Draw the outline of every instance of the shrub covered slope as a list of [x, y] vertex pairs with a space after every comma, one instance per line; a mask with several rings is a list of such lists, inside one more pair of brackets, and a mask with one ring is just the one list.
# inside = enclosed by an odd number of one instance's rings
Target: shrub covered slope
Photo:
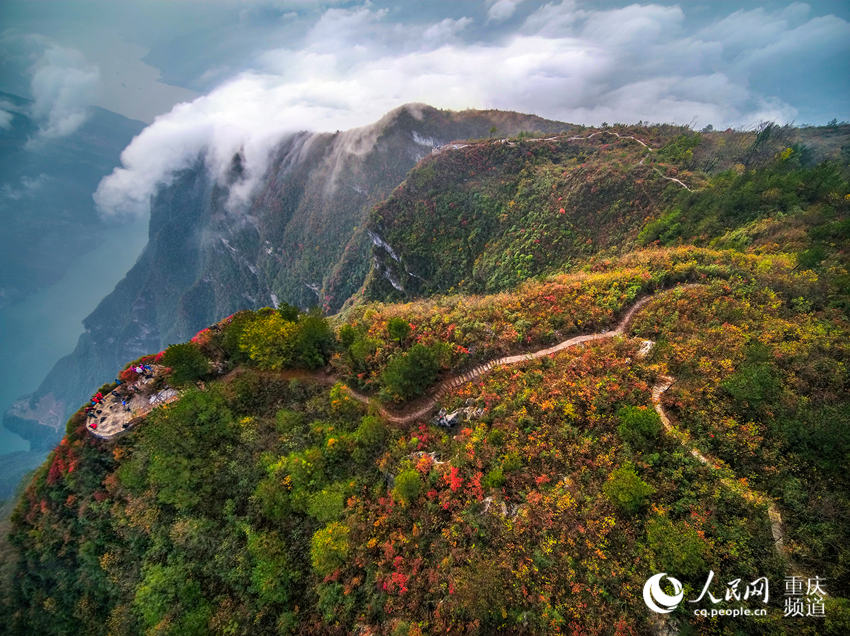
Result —
[[[684, 633], [846, 633], [850, 626], [850, 538], [847, 464], [850, 457], [850, 306], [846, 241], [850, 200], [846, 164], [828, 143], [798, 144], [807, 131], [775, 131], [728, 150], [736, 137], [659, 128], [640, 138], [661, 151], [598, 135], [587, 141], [475, 144], [422, 163], [392, 197], [376, 209], [374, 230], [385, 243], [365, 293], [374, 297], [428, 295], [408, 302], [356, 302], [331, 319], [290, 307], [238, 313], [161, 356], [184, 394], [113, 440], [97, 440], [87, 432], [82, 411], [69, 420], [67, 434], [21, 496], [12, 524], [13, 559], [4, 601], [5, 623], [12, 633], [220, 634], [289, 633], [645, 633], [654, 628], [640, 592], [648, 575], [665, 571], [682, 581], [688, 599], [697, 597], [710, 569], [722, 580], [769, 578], [771, 587], [768, 617], [708, 619], [683, 606], [664, 620]], [[426, 417], [405, 418], [446, 380], [500, 356], [542, 349], [572, 336], [609, 331], [636, 300], [651, 294], [622, 337], [606, 338], [528, 362], [499, 367], [439, 394], [440, 406], [463, 415], [447, 430]], [[826, 580], [825, 618], [783, 618], [782, 578], [801, 571]], [[652, 389], [663, 375], [675, 378], [662, 403], [683, 440], [664, 431], [653, 405]], [[765, 501], [782, 511], [787, 558], [775, 546]], [[582, 209], [586, 188], [610, 188], [609, 207]], [[495, 169], [470, 161], [476, 151], [500, 159]], [[713, 461], [707, 467], [690, 452], [693, 447]], [[655, 167], [694, 190], [661, 179]], [[640, 352], [643, 339], [656, 343], [647, 357]], [[539, 238], [540, 252], [521, 252]]]

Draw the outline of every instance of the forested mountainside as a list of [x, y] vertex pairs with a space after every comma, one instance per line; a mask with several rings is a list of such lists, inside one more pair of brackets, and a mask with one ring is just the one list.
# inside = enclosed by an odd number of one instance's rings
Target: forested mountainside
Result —
[[[235, 313], [176, 346], [129, 365], [120, 377], [139, 392], [179, 389], [179, 397], [115, 433], [81, 408], [68, 422], [66, 435], [27, 487], [13, 516], [2, 619], [11, 633], [346, 633], [841, 634], [850, 631], [850, 488], [846, 468], [850, 453], [850, 306], [847, 251], [850, 214], [846, 128], [822, 130], [763, 130], [761, 135], [709, 135], [666, 129], [638, 138], [655, 150], [642, 154], [632, 140], [508, 141], [447, 150], [421, 164], [375, 213], [376, 262], [362, 295], [427, 294], [427, 298], [390, 303], [357, 299], [331, 318], [287, 306]], [[677, 577], [688, 600], [698, 597], [710, 570], [717, 577], [711, 590], [722, 602], [726, 581], [769, 579], [770, 598], [743, 603], [767, 615], [712, 618], [695, 614], [687, 602], [665, 616], [649, 612], [641, 594], [645, 580], [655, 572]], [[784, 617], [784, 579], [820, 577], [826, 592], [822, 616]], [[536, 236], [554, 261], [515, 258], [537, 217], [545, 231]], [[462, 158], [475, 152], [508, 160], [478, 179]], [[582, 177], [570, 182], [570, 170], [582, 170], [601, 197], [594, 214]], [[152, 365], [154, 377], [140, 382], [138, 364]], [[462, 233], [480, 233], [455, 256]], [[790, 143], [767, 144], [774, 134], [790, 135]], [[645, 181], [640, 194], [623, 173]], [[605, 150], [612, 181], [602, 179]], [[495, 242], [509, 268], [497, 262]]]
[[502, 111], [444, 111], [413, 103], [396, 109], [371, 126], [332, 134], [295, 134], [280, 143], [261, 185], [244, 208], [230, 209], [226, 206], [232, 184], [240, 178], [241, 158], [234, 157], [230, 184], [220, 184], [211, 178], [203, 158], [160, 190], [151, 203], [149, 241], [137, 264], [84, 322], [85, 330], [73, 352], [57, 363], [36, 391], [4, 416], [5, 425], [30, 440], [35, 447], [51, 448], [61, 436], [61, 424], [92, 387], [109, 380], [125, 361], [186, 339], [204, 326], [237, 310], [287, 302], [306, 308], [318, 304], [327, 310], [336, 309], [361, 285], [370, 265], [370, 238], [364, 228], [369, 209], [393, 190], [416, 162], [439, 146], [456, 139], [518, 134], [522, 131], [560, 132], [573, 127], [534, 116]]
[[480, 140], [434, 154], [420, 162], [403, 183], [370, 217], [369, 230], [381, 239], [375, 251], [376, 266], [366, 290], [368, 299], [400, 299], [451, 291], [485, 292], [507, 289], [532, 276], [559, 271], [597, 254], [619, 254], [652, 243], [755, 247], [789, 239], [801, 249], [808, 247], [805, 231], [834, 220], [818, 217], [819, 204], [842, 180], [838, 165], [850, 161], [850, 126], [799, 129], [769, 125], [756, 132], [695, 132], [676, 126], [619, 126], [534, 138]]

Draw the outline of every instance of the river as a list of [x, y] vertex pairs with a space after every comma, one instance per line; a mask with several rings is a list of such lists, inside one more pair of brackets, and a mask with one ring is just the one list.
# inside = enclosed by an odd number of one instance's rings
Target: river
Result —
[[[58, 359], [72, 351], [83, 329], [82, 321], [115, 286], [136, 261], [147, 240], [147, 219], [141, 219], [99, 231], [97, 235], [99, 245], [89, 252], [69, 262], [64, 276], [56, 283], [39, 291], [20, 302], [0, 310], [0, 413], [4, 413], [14, 401], [25, 394], [34, 391]], [[29, 449], [29, 442], [0, 426], [0, 455]]]

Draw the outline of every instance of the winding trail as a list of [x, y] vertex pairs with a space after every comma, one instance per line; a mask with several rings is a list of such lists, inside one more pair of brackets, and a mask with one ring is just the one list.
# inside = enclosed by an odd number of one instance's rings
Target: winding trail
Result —
[[[653, 152], [656, 150], [643, 141], [631, 135], [625, 136], [614, 131], [602, 130], [593, 133], [586, 137], [570, 137], [565, 140], [570, 141], [587, 140], [599, 134], [613, 134], [619, 139], [624, 139], [632, 140], [643, 146], [649, 152]], [[657, 166], [651, 166], [654, 171], [662, 178], [677, 184], [688, 191], [693, 192], [690, 187], [680, 180], [676, 178], [666, 176]], [[646, 158], [645, 156], [635, 165], [643, 165]], [[545, 139], [543, 141], [555, 140], [558, 137]]]
[[664, 175], [662, 171], [657, 167], [653, 165], [653, 170], [660, 176], [664, 179], [675, 183], [679, 185], [688, 191], [693, 192], [685, 183], [678, 179]]
[[[523, 143], [535, 143], [565, 141], [582, 141], [589, 140], [598, 135], [610, 134], [622, 140], [631, 140], [643, 146], [649, 154], [657, 150], [633, 135], [622, 135], [612, 130], [600, 130], [583, 137], [579, 136], [566, 137], [559, 135], [548, 137], [524, 139]], [[691, 188], [680, 179], [666, 176], [657, 166], [648, 166], [663, 179], [673, 182], [688, 191], [693, 192]], [[433, 149], [432, 154], [438, 154], [446, 150], [456, 150], [468, 147], [475, 144], [452, 143]], [[509, 146], [516, 146], [518, 142], [505, 138], [477, 143], [490, 144], [505, 144]], [[644, 165], [646, 155], [635, 165], [639, 166]]]
[[[614, 329], [597, 333], [575, 336], [551, 347], [524, 354], [502, 357], [480, 365], [465, 373], [440, 383], [435, 392], [413, 411], [402, 414], [392, 412], [382, 406], [377, 407], [380, 413], [387, 421], [399, 424], [406, 424], [423, 417], [435, 408], [440, 398], [451, 389], [477, 378], [498, 366], [509, 366], [539, 359], [587, 342], [611, 338], [624, 335], [636, 314], [657, 295], [648, 295], [633, 304]], [[785, 541], [785, 535], [781, 514], [775, 502], [765, 494], [752, 489], [744, 482], [725, 475], [719, 480], [724, 487], [737, 494], [749, 503], [758, 506], [766, 506], [775, 550], [794, 572], [798, 570], [791, 560]], [[664, 375], [659, 377], [651, 392], [652, 403], [662, 422], [665, 432], [675, 438], [688, 449], [691, 455], [706, 467], [716, 470], [720, 468], [718, 460], [704, 454], [696, 446], [691, 446], [687, 436], [674, 427], [663, 406], [662, 395], [676, 382], [673, 377]], [[346, 387], [350, 396], [366, 405], [371, 402], [370, 398]], [[675, 289], [699, 287], [698, 283], [676, 286]]]
[[[765, 494], [752, 489], [743, 482], [728, 476], [719, 478], [723, 486], [742, 497], [747, 502], [757, 506], [766, 506], [776, 553], [787, 563], [791, 566], [790, 554], [785, 543], [785, 534], [781, 514], [775, 502]], [[720, 464], [714, 457], [707, 456], [695, 447], [691, 446], [686, 434], [674, 427], [663, 406], [662, 395], [676, 382], [673, 377], [664, 375], [659, 377], [651, 392], [652, 402], [666, 433], [675, 438], [684, 446], [689, 449], [690, 454], [706, 467], [715, 470], [720, 469]]]
[[[655, 296], [651, 295], [639, 300], [629, 309], [614, 329], [597, 333], [575, 336], [551, 347], [524, 354], [502, 357], [482, 364], [462, 374], [447, 379], [440, 383], [430, 395], [416, 403], [412, 410], [402, 412], [393, 412], [382, 406], [377, 407], [380, 415], [390, 422], [398, 424], [407, 424], [425, 416], [435, 408], [441, 397], [454, 388], [480, 377], [496, 367], [513, 365], [539, 359], [587, 342], [611, 338], [623, 335], [637, 312]], [[346, 389], [350, 396], [362, 403], [369, 404], [372, 399], [346, 386]]]
[[[343, 384], [344, 389], [354, 400], [375, 407], [383, 418], [395, 424], [408, 424], [426, 416], [436, 407], [441, 397], [453, 389], [485, 374], [496, 367], [520, 364], [536, 360], [588, 342], [613, 338], [624, 335], [638, 311], [659, 295], [653, 294], [642, 297], [632, 305], [613, 329], [600, 332], [575, 336], [550, 347], [523, 354], [501, 357], [487, 362], [459, 375], [448, 378], [437, 385], [431, 393], [404, 411], [391, 411], [371, 397], [360, 393]], [[724, 487], [737, 494], [750, 504], [766, 507], [776, 552], [788, 565], [792, 571], [800, 571], [792, 562], [787, 548], [781, 514], [777, 506], [767, 495], [752, 489], [744, 482], [724, 475], [719, 480]], [[651, 391], [651, 400], [667, 434], [675, 438], [703, 465], [717, 471], [721, 466], [717, 459], [705, 455], [691, 443], [687, 435], [673, 425], [663, 406], [662, 397], [676, 381], [672, 376], [659, 376]], [[328, 385], [341, 381], [336, 375], [326, 373], [295, 370], [285, 370], [266, 374], [292, 379], [307, 379]], [[105, 431], [89, 432], [103, 439], [113, 438], [124, 431], [115, 430], [111, 434]], [[660, 293], [696, 287], [700, 284], [684, 284]], [[237, 376], [243, 370], [238, 367], [225, 376], [224, 380]], [[647, 351], [642, 348], [639, 357], [643, 357]]]
[[[566, 138], [569, 141], [588, 140], [599, 134], [612, 134], [621, 139], [627, 139], [635, 141], [650, 151], [654, 151], [654, 149], [641, 140], [633, 136], [629, 135], [628, 136], [622, 135], [614, 131], [606, 130], [599, 130], [585, 137], [581, 137], [575, 136]], [[544, 140], [553, 140], [559, 138], [555, 137], [546, 139]]]
[[[378, 403], [375, 398], [365, 395], [343, 384], [345, 391], [354, 399], [366, 405], [374, 405], [382, 417], [395, 424], [408, 424], [427, 415], [436, 407], [441, 397], [454, 388], [477, 378], [497, 367], [514, 365], [539, 359], [587, 342], [611, 338], [623, 335], [637, 312], [656, 296], [647, 295], [633, 304], [613, 329], [595, 333], [575, 336], [550, 347], [523, 354], [501, 357], [482, 364], [459, 375], [448, 378], [439, 383], [429, 394], [411, 403], [402, 411], [393, 411]], [[292, 379], [307, 379], [327, 385], [342, 381], [337, 375], [313, 371], [297, 370], [266, 372], [270, 375]], [[88, 431], [101, 439], [110, 439], [124, 432], [127, 427], [103, 427], [107, 430]], [[242, 372], [241, 368], [236, 368], [221, 379], [227, 381]], [[676, 290], [696, 286], [692, 284], [676, 286]], [[136, 424], [141, 418], [135, 418], [130, 424]]]

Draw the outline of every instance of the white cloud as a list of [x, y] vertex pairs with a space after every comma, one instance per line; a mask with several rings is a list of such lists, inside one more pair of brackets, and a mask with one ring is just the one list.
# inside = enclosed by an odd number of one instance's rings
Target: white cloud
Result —
[[[214, 175], [223, 176], [235, 152], [243, 152], [247, 177], [238, 193], [245, 195], [262, 175], [270, 152], [284, 134], [298, 130], [338, 130], [369, 123], [401, 103], [419, 101], [446, 108], [497, 108], [525, 111], [564, 121], [590, 124], [638, 120], [748, 127], [766, 118], [782, 122], [795, 119], [796, 108], [773, 95], [752, 88], [765, 55], [769, 53], [780, 68], [786, 58], [800, 55], [800, 47], [817, 47], [818, 38], [838, 47], [850, 24], [837, 18], [810, 18], [801, 5], [774, 14], [762, 9], [738, 13], [696, 32], [687, 32], [684, 11], [677, 6], [635, 5], [605, 11], [590, 10], [568, 0], [539, 7], [517, 28], [490, 41], [475, 40], [468, 18], [437, 20], [427, 25], [393, 21], [393, 12], [366, 6], [329, 9], [322, 14], [297, 48], [282, 48], [257, 55], [254, 71], [243, 73], [205, 96], [178, 106], [155, 121], [122, 154], [122, 167], [102, 181], [95, 198], [103, 213], [144, 212], [158, 183], [168, 182], [174, 171], [192, 164], [203, 152]], [[734, 17], [746, 26], [736, 31]]]
[[448, 41], [455, 38], [472, 23], [472, 19], [465, 16], [464, 18], [454, 19], [447, 18], [425, 29], [422, 36], [424, 40], [430, 43], [439, 43]]
[[82, 54], [75, 50], [52, 45], [45, 50], [35, 66], [31, 81], [31, 91], [34, 102], [32, 108], [33, 117], [39, 124], [39, 136], [46, 139], [65, 136], [77, 130], [85, 121], [88, 115], [87, 110], [97, 94], [99, 82], [99, 71], [97, 67], [87, 63]]
[[[770, 29], [762, 25], [759, 40], [752, 39], [749, 46], [743, 48], [738, 55], [735, 65], [744, 71], [751, 73], [759, 66], [776, 64], [780, 60], [787, 60], [803, 53], [810, 54], [819, 50], [829, 51], [831, 45], [847, 44], [850, 39], [850, 24], [834, 16], [825, 16], [812, 19], [800, 25], [773, 24]], [[739, 48], [740, 43], [736, 42]]]
[[585, 13], [577, 9], [575, 0], [563, 0], [559, 3], [548, 3], [529, 15], [522, 28], [525, 32], [554, 37], [570, 33], [579, 17]]
[[517, 8], [524, 0], [488, 0], [489, 5], [487, 14], [488, 21], [499, 22], [505, 21], [513, 16]]
[[4, 184], [0, 189], [0, 196], [9, 200], [18, 201], [32, 194], [43, 187], [49, 178], [46, 174], [42, 173], [35, 177], [30, 177], [24, 176], [20, 178], [19, 185], [15, 186], [8, 184]]
[[581, 37], [589, 41], [604, 42], [611, 48], [636, 47], [632, 50], [640, 51], [639, 47], [665, 40], [669, 40], [680, 35], [684, 14], [679, 6], [669, 7], [653, 5], [631, 5], [620, 9], [587, 13], [583, 13], [586, 17], [581, 32]]
[[0, 108], [0, 128], [7, 130], [11, 128], [11, 122], [13, 118], [13, 114], [7, 111]]

